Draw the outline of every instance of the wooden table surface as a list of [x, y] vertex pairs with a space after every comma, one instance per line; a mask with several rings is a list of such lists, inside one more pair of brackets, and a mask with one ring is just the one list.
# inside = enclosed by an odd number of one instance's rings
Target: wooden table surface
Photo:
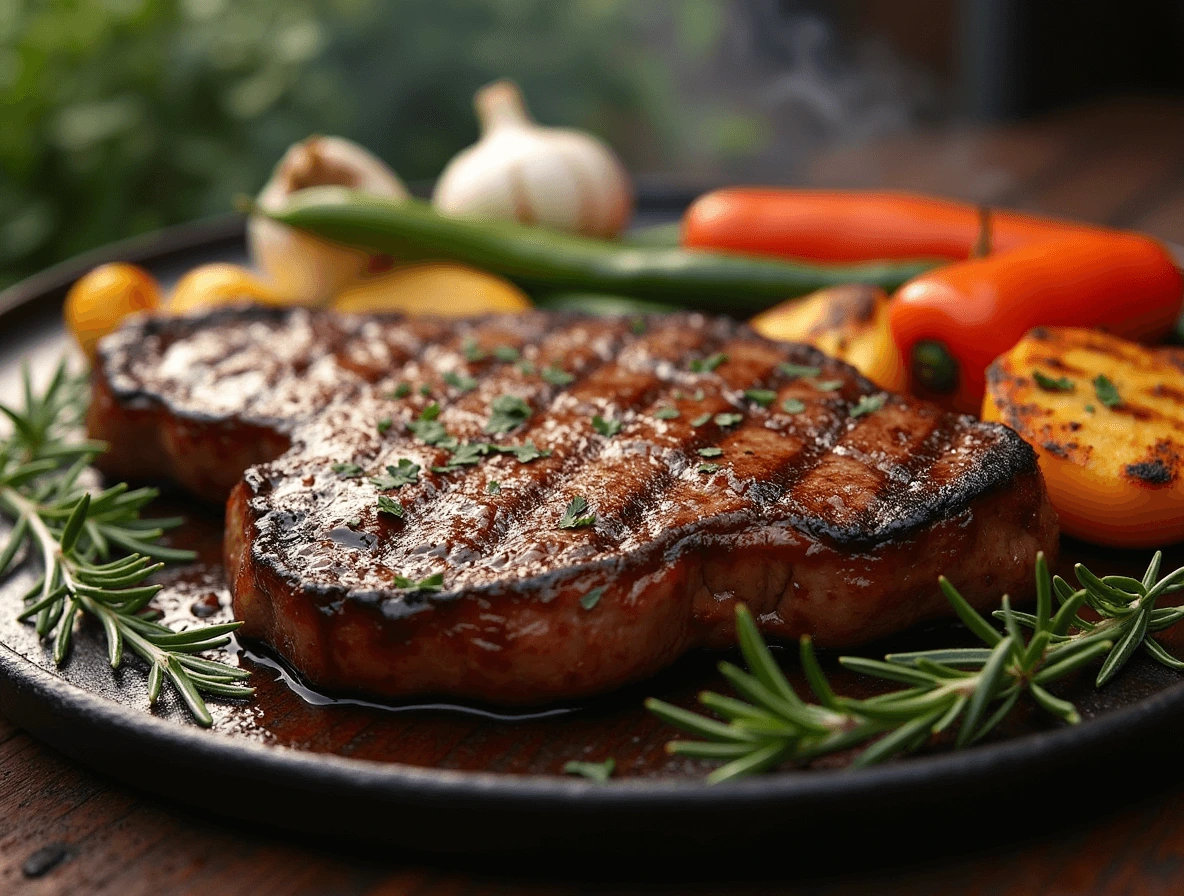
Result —
[[[885, 854], [858, 861], [867, 844], [841, 843], [849, 858], [822, 872], [816, 860], [804, 874], [789, 842], [783, 860], [762, 865], [740, 877], [717, 871], [672, 881], [665, 866], [626, 870], [587, 860], [559, 862], [556, 867], [438, 859], [328, 847], [194, 813], [84, 770], [0, 719], [0, 894], [211, 894], [369, 894], [373, 896], [440, 896], [444, 894], [677, 893], [893, 894], [1099, 894], [1184, 892], [1184, 775], [1173, 774], [1171, 784], [1095, 812], [1075, 813], [1057, 826], [1031, 829], [1020, 818], [1001, 819], [999, 837], [952, 839], [936, 852], [919, 843], [912, 859]], [[1100, 103], [1042, 120], [1003, 127], [947, 128], [826, 155], [800, 172], [800, 181], [816, 186], [897, 188], [937, 193], [976, 202], [1081, 218], [1139, 230], [1184, 244], [1184, 102], [1127, 99]]]

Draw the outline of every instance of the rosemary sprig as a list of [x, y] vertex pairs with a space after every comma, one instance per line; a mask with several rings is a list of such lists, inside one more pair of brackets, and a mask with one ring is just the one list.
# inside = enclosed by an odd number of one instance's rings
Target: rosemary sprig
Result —
[[[1080, 587], [1075, 589], [1059, 577], [1051, 578], [1043, 554], [1036, 562], [1036, 614], [1014, 611], [1006, 595], [994, 616], [1004, 623], [1002, 633], [979, 614], [943, 576], [940, 586], [960, 620], [985, 646], [888, 654], [883, 660], [844, 656], [838, 662], [852, 670], [907, 686], [863, 700], [836, 696], [816, 659], [810, 638], [800, 639], [800, 664], [818, 703], [806, 703], [795, 692], [774, 659], [746, 606], [737, 605], [737, 637], [748, 671], [724, 661], [719, 668], [741, 699], [706, 691], [699, 700], [721, 719], [708, 717], [650, 698], [645, 705], [663, 720], [703, 740], [670, 742], [666, 747], [673, 753], [725, 762], [707, 778], [713, 783], [767, 770], [786, 762], [806, 762], [827, 754], [864, 746], [852, 763], [859, 768], [920, 748], [933, 736], [956, 725], [955, 748], [976, 743], [1009, 715], [1025, 692], [1040, 707], [1070, 725], [1081, 721], [1074, 704], [1052, 695], [1046, 686], [1090, 663], [1104, 658], [1096, 683], [1099, 688], [1110, 680], [1140, 646], [1168, 668], [1184, 670], [1184, 665], [1147, 634], [1167, 628], [1184, 618], [1184, 608], [1155, 608], [1158, 598], [1184, 589], [1184, 567], [1159, 580], [1162, 555], [1157, 552], [1142, 580], [1119, 576], [1096, 577], [1080, 564], [1075, 568]], [[1094, 623], [1078, 613], [1087, 604], [1101, 617]], [[1032, 630], [1026, 642], [1020, 628]]]
[[250, 673], [196, 655], [227, 644], [238, 622], [199, 626], [178, 633], [159, 623], [148, 604], [162, 586], [143, 583], [167, 561], [193, 560], [193, 553], [157, 544], [164, 531], [180, 524], [180, 519], [141, 519], [140, 512], [157, 494], [156, 490], [119, 484], [93, 494], [79, 480], [106, 444], [76, 437], [87, 399], [86, 378], [70, 376], [63, 361], [42, 394], [34, 394], [28, 369], [23, 370], [23, 410], [16, 410], [0, 403], [0, 410], [12, 424], [12, 433], [0, 441], [0, 511], [14, 521], [13, 529], [0, 554], [0, 577], [15, 567], [25, 546], [40, 560], [41, 576], [25, 597], [20, 619], [32, 621], [39, 636], [50, 641], [55, 664], [63, 664], [69, 653], [76, 619], [81, 612], [97, 619], [105, 631], [111, 668], [119, 667], [128, 648], [147, 662], [149, 702], [155, 703], [167, 678], [198, 723], [208, 727], [213, 721], [202, 695], [246, 698], [254, 690], [241, 683]]

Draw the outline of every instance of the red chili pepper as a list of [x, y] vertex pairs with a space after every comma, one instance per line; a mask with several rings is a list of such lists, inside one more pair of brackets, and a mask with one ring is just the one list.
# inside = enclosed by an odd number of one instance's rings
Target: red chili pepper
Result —
[[889, 311], [890, 328], [910, 368], [910, 390], [964, 413], [979, 413], [983, 401], [986, 367], [999, 355], [1013, 347], [1030, 328], [1041, 325], [1098, 328], [1132, 340], [1154, 342], [1167, 337], [1182, 309], [1182, 277], [1171, 256], [1158, 242], [1138, 234], [1083, 230], [981, 258], [942, 267], [906, 283], [896, 294]]

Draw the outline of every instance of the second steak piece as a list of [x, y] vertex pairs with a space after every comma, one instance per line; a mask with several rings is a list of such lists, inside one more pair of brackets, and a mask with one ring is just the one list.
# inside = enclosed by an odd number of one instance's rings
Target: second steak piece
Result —
[[1012, 431], [879, 391], [852, 369], [807, 347], [767, 341], [729, 320], [687, 314], [635, 320], [540, 314], [456, 323], [252, 310], [132, 323], [104, 343], [91, 431], [113, 443], [108, 463], [168, 473], [213, 498], [241, 475], [227, 508], [226, 559], [243, 635], [267, 641], [318, 688], [399, 698], [436, 694], [508, 704], [527, 704], [599, 693], [651, 674], [695, 646], [731, 646], [735, 601], [747, 601], [765, 633], [780, 640], [810, 633], [823, 646], [859, 645], [948, 612], [936, 578], [946, 573], [975, 606], [995, 607], [1001, 593], [1027, 594], [1037, 551], [1056, 552], [1057, 530], [1033, 453]]

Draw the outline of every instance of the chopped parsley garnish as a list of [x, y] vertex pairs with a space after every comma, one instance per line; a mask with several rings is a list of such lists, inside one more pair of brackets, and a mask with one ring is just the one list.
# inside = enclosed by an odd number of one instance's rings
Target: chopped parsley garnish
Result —
[[610, 438], [621, 431], [623, 424], [618, 420], [614, 418], [606, 419], [600, 415], [595, 415], [592, 420], [592, 425], [595, 431], [606, 438]]
[[640, 317], [636, 317], [631, 319], [629, 324], [631, 332], [635, 335], [641, 335], [645, 333], [647, 328], [647, 323], [645, 319]]
[[692, 372], [702, 373], [711, 372], [727, 361], [728, 359], [726, 354], [717, 352], [703, 359], [695, 359], [691, 361], [689, 367]]
[[671, 419], [676, 419], [680, 417], [680, 412], [676, 409], [672, 407], [663, 407], [658, 409], [654, 412], [654, 416], [658, 419], [668, 420]]
[[437, 573], [417, 581], [400, 575], [394, 576], [393, 582], [396, 588], [416, 592], [440, 592], [443, 588], [443, 573]]
[[451, 455], [445, 465], [432, 467], [433, 472], [451, 472], [463, 466], [476, 465], [482, 457], [489, 453], [492, 447], [488, 443], [474, 442], [459, 445], [452, 449]]
[[583, 608], [588, 611], [592, 610], [600, 600], [606, 590], [606, 586], [598, 586], [587, 593], [580, 598], [580, 603]]
[[422, 411], [417, 421], [412, 421], [407, 427], [414, 433], [419, 440], [427, 444], [446, 448], [455, 446], [456, 440], [448, 434], [443, 425], [437, 419], [441, 410], [438, 403], [434, 402]]
[[405, 382], [399, 382], [393, 392], [389, 393], [389, 397], [396, 399], [401, 399], [407, 397], [411, 391], [411, 386]]
[[547, 382], [553, 385], [560, 386], [565, 386], [571, 384], [575, 379], [574, 375], [554, 365], [550, 365], [540, 372], [540, 376]]
[[506, 345], [498, 345], [493, 350], [493, 355], [495, 359], [502, 362], [511, 363], [516, 361], [520, 358], [520, 353], [516, 348]]
[[721, 427], [727, 427], [735, 425], [739, 423], [743, 420], [743, 415], [739, 413], [719, 413], [714, 415], [714, 422]]
[[454, 371], [449, 371], [443, 375], [442, 379], [447, 384], [463, 393], [469, 392], [476, 388], [478, 382], [471, 377]]
[[700, 402], [704, 400], [705, 396], [704, 390], [698, 388], [693, 395], [693, 401]]
[[500, 483], [496, 480], [491, 480], [487, 483], [485, 491], [489, 495], [495, 495], [500, 494], [502, 490]]
[[429, 385], [423, 383], [419, 390], [420, 395], [424, 397], [430, 397], [431, 393], [431, 389]]
[[392, 490], [417, 483], [421, 467], [417, 464], [413, 464], [408, 458], [400, 458], [396, 465], [386, 465], [387, 474], [371, 478], [371, 483], [380, 490]]
[[755, 403], [762, 407], [767, 407], [776, 399], [776, 392], [772, 390], [753, 388], [745, 391], [744, 395], [746, 399]]
[[517, 369], [524, 375], [528, 376], [533, 375], [536, 371], [535, 365], [528, 360], [523, 360], [517, 365]]
[[1099, 374], [1092, 382], [1098, 399], [1102, 404], [1109, 408], [1113, 408], [1122, 404], [1122, 400], [1114, 383], [1103, 374]]
[[345, 521], [345, 526], [356, 531], [361, 525], [361, 520], [357, 517], [353, 517]]
[[595, 521], [595, 514], [586, 514], [589, 506], [587, 500], [581, 496], [575, 496], [565, 510], [558, 524], [559, 529], [571, 529], [592, 526]]
[[823, 391], [835, 391], [841, 388], [844, 384], [843, 380], [827, 380], [825, 381], [819, 381], [814, 384], [816, 389]]
[[800, 413], [805, 410], [805, 404], [798, 399], [790, 397], [783, 400], [780, 407], [788, 414], [795, 414]]
[[404, 517], [405, 511], [404, 506], [396, 500], [386, 495], [380, 495], [377, 500], [377, 504], [379, 513], [385, 513], [400, 518]]
[[476, 362], [483, 360], [486, 356], [485, 352], [474, 339], [470, 338], [465, 341], [462, 347], [463, 354], [467, 361]]
[[510, 395], [501, 395], [491, 403], [491, 416], [485, 428], [485, 432], [498, 434], [509, 432], [526, 422], [532, 414], [530, 406], [519, 397]]
[[523, 445], [491, 445], [491, 449], [497, 452], [507, 454], [513, 454], [520, 463], [528, 463], [536, 459], [549, 457], [552, 453], [551, 449], [540, 450], [532, 440], [527, 440]]
[[563, 773], [579, 776], [602, 783], [607, 781], [612, 775], [615, 769], [615, 759], [609, 758], [601, 763], [578, 761], [568, 761], [563, 767]]
[[391, 427], [394, 424], [390, 416], [379, 420], [376, 425], [377, 431], [381, 434], [385, 434]]
[[778, 365], [778, 371], [783, 375], [790, 378], [807, 377], [817, 377], [821, 372], [821, 368], [812, 366], [800, 365], [786, 362]]
[[702, 463], [697, 468], [697, 472], [707, 474], [713, 474], [720, 469], [720, 465], [715, 463]]
[[853, 418], [872, 413], [882, 408], [886, 402], [887, 396], [885, 392], [872, 395], [863, 395], [858, 402], [849, 409], [849, 417]]
[[1096, 412], [1095, 406], [1091, 404], [1086, 404], [1085, 409], [1088, 413], [1093, 414]]
[[342, 478], [358, 478], [363, 472], [362, 467], [355, 463], [348, 462], [333, 464], [331, 469]]
[[708, 447], [701, 448], [696, 452], [703, 457], [718, 457], [722, 455], [724, 451], [720, 448], [715, 446], [710, 446]]
[[1075, 387], [1072, 381], [1063, 376], [1056, 378], [1050, 376], [1036, 369], [1033, 373], [1033, 378], [1038, 386], [1045, 391], [1074, 391]]
[[693, 427], [697, 428], [704, 425], [710, 421], [712, 417], [712, 413], [708, 412], [694, 418], [690, 421], [692, 426]]

